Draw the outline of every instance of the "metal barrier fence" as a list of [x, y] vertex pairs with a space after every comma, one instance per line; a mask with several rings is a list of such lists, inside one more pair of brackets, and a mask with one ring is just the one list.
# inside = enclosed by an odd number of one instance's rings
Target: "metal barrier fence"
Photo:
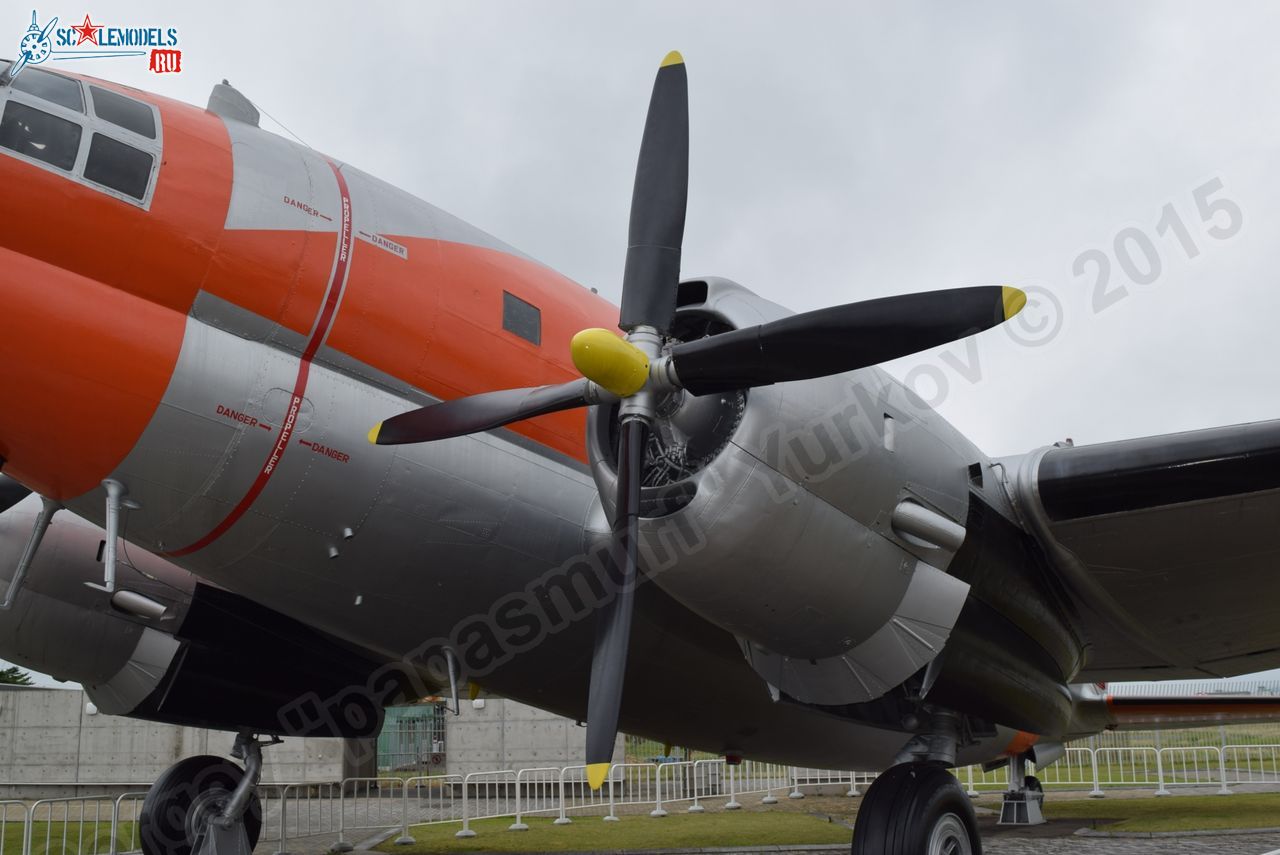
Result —
[[25, 851], [29, 855], [33, 853], [73, 852], [81, 855], [94, 855], [118, 851], [112, 836], [118, 825], [115, 815], [115, 799], [108, 796], [39, 799], [29, 807]]
[[1224, 781], [1228, 784], [1280, 784], [1280, 745], [1232, 745], [1224, 747], [1223, 752]]
[[[1161, 748], [1143, 747], [1070, 748], [1058, 762], [1033, 772], [1046, 788], [1079, 789], [1091, 787], [1090, 796], [1103, 797], [1105, 788], [1151, 788], [1157, 796], [1169, 795], [1172, 787], [1216, 787], [1219, 794], [1230, 795], [1232, 785], [1251, 784], [1280, 784], [1280, 744], [1270, 745], [1181, 746]], [[972, 797], [984, 790], [1003, 790], [1009, 786], [1007, 767], [984, 773], [980, 766], [954, 770]]]
[[339, 785], [338, 838], [333, 851], [350, 851], [353, 847], [346, 839], [347, 833], [353, 831], [369, 832], [404, 825], [407, 800], [406, 780], [394, 777], [346, 778]]
[[[27, 803], [17, 800], [0, 801], [0, 855], [23, 855], [27, 850], [30, 825], [30, 815]], [[11, 836], [10, 829], [15, 825], [22, 830], [16, 846], [8, 842]]]
[[520, 770], [516, 776], [514, 821], [508, 829], [515, 831], [528, 830], [528, 825], [522, 821], [525, 815], [559, 810], [561, 795], [561, 767], [540, 767]]
[[[596, 792], [588, 786], [585, 766], [548, 767], [476, 773], [464, 777], [450, 776], [449, 787], [460, 791], [448, 799], [448, 810], [401, 824], [399, 843], [413, 843], [412, 826], [456, 820], [462, 824], [455, 837], [475, 837], [474, 820], [512, 816], [508, 831], [528, 830], [527, 817], [535, 814], [556, 816], [552, 824], [564, 825], [585, 814], [594, 814], [604, 821], [617, 821], [620, 812], [641, 813], [652, 804], [651, 817], [668, 816], [668, 806], [687, 802], [686, 812], [697, 813], [705, 810], [704, 799], [722, 800], [721, 809], [732, 810], [742, 807], [739, 797], [758, 794], [763, 805], [778, 803], [777, 792], [787, 792], [791, 798], [804, 798], [803, 788], [837, 788], [845, 796], [859, 795], [858, 785], [874, 779], [872, 774], [796, 768], [750, 761], [728, 765], [723, 758], [681, 762], [612, 764], [603, 786]], [[417, 813], [406, 806], [400, 816], [411, 817]]]
[[[458, 837], [476, 836], [475, 820], [511, 817], [510, 831], [526, 831], [528, 816], [550, 817], [559, 826], [589, 815], [609, 822], [626, 812], [661, 817], [680, 806], [690, 813], [703, 812], [711, 799], [722, 809], [733, 810], [749, 797], [773, 805], [783, 793], [794, 800], [816, 790], [854, 797], [875, 778], [873, 774], [791, 767], [748, 761], [732, 765], [721, 758], [691, 761], [613, 764], [601, 790], [590, 789], [584, 766], [546, 767], [409, 778], [353, 778], [333, 783], [293, 783], [260, 786], [265, 840], [279, 853], [288, 853], [288, 842], [319, 835], [336, 835], [335, 851], [350, 851], [353, 840], [398, 830], [397, 843], [412, 844], [414, 827], [459, 822]], [[1033, 771], [1045, 788], [1089, 790], [1090, 796], [1101, 797], [1108, 788], [1149, 788], [1164, 796], [1174, 787], [1213, 787], [1227, 795], [1235, 785], [1280, 784], [1280, 745], [1068, 748], [1056, 763]], [[0, 855], [123, 855], [140, 851], [137, 819], [145, 792], [119, 794], [0, 801]], [[954, 771], [970, 795], [1007, 789], [1008, 767], [987, 772], [974, 765]]]
[[852, 797], [860, 794], [858, 784], [868, 785], [875, 777], [874, 773], [842, 772], [804, 768], [791, 767], [791, 790], [787, 796], [792, 799], [804, 798], [803, 788], [848, 786], [846, 795]]
[[263, 837], [269, 839], [271, 834], [278, 842], [277, 855], [287, 852], [286, 841], [333, 832], [340, 824], [340, 817], [343, 808], [340, 783], [316, 783], [309, 784], [259, 785], [259, 796], [262, 801], [264, 828]]
[[[604, 786], [599, 791], [593, 791], [588, 784], [587, 767], [582, 765], [563, 767], [559, 776], [561, 800], [560, 810], [555, 823], [560, 825], [569, 824], [574, 820], [568, 815], [570, 811], [583, 812], [602, 809], [607, 806], [608, 795]], [[611, 788], [612, 783], [607, 780], [606, 785]]]

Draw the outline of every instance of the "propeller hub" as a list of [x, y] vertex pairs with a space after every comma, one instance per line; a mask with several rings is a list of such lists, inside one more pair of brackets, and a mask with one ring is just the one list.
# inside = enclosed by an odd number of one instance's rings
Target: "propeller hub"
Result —
[[610, 331], [600, 328], [590, 328], [577, 333], [572, 340], [570, 348], [573, 362], [583, 376], [610, 392], [624, 398], [634, 395], [645, 386], [649, 373], [649, 357], [644, 351]]
[[650, 380], [650, 369], [653, 362], [661, 353], [663, 345], [663, 337], [656, 328], [646, 325], [638, 325], [627, 334], [627, 343], [644, 356], [644, 383], [633, 395], [623, 397], [619, 410], [620, 419], [625, 420], [639, 418], [649, 424], [653, 423], [658, 403], [659, 392]]

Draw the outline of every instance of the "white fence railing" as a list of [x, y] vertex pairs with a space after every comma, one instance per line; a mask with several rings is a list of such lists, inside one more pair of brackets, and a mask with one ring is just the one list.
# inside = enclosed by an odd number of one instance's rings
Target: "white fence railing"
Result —
[[1223, 748], [1222, 752], [1225, 784], [1280, 784], [1280, 745], [1231, 745]]
[[[1090, 796], [1103, 797], [1105, 788], [1151, 788], [1157, 796], [1170, 795], [1170, 787], [1216, 787], [1219, 794], [1230, 794], [1232, 785], [1253, 784], [1280, 784], [1280, 744], [1206, 746], [1069, 748], [1061, 759], [1046, 768], [1034, 770], [1043, 786], [1065, 789], [1091, 788]], [[955, 770], [971, 797], [983, 790], [1003, 790], [1009, 786], [1007, 766], [987, 773], [978, 766]]]
[[[590, 814], [609, 821], [623, 812], [661, 817], [680, 806], [692, 814], [704, 811], [711, 800], [721, 809], [732, 810], [748, 797], [773, 805], [783, 793], [796, 800], [817, 789], [854, 797], [875, 778], [873, 774], [789, 767], [751, 761], [728, 765], [723, 758], [680, 762], [614, 764], [599, 791], [590, 790], [584, 766], [531, 768], [409, 778], [353, 778], [331, 783], [260, 785], [264, 829], [261, 837], [283, 854], [289, 841], [320, 835], [337, 835], [336, 851], [350, 851], [354, 840], [397, 830], [396, 843], [412, 843], [414, 827], [444, 823], [461, 823], [457, 837], [475, 837], [474, 820], [511, 817], [510, 830], [525, 831], [530, 816], [549, 817], [558, 826]], [[1151, 788], [1156, 795], [1168, 795], [1171, 787], [1216, 787], [1221, 794], [1240, 784], [1280, 784], [1280, 744], [1210, 746], [1069, 748], [1055, 764], [1033, 771], [1046, 788], [1087, 790], [1098, 798], [1109, 788]], [[26, 800], [0, 800], [0, 855], [127, 855], [141, 850], [137, 820], [145, 792]], [[971, 795], [1009, 788], [1008, 767], [988, 772], [972, 765], [954, 772]]]
[[[0, 855], [25, 855], [29, 844], [30, 824], [30, 812], [28, 806], [25, 802], [17, 800], [0, 801]], [[10, 827], [20, 827], [22, 832], [17, 845], [8, 843]]]

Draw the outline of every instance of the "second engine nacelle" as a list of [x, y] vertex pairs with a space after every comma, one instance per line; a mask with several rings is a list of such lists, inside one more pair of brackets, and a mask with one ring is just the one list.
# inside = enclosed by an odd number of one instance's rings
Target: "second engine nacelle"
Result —
[[[944, 572], [963, 540], [968, 501], [968, 467], [982, 455], [925, 404], [882, 371], [872, 368], [841, 375], [698, 398], [679, 392], [662, 401], [646, 461], [642, 552], [647, 575], [686, 606], [735, 635], [752, 665], [770, 685], [802, 701], [820, 704], [853, 703], [878, 698], [933, 660], [941, 650], [967, 596], [969, 586]], [[725, 279], [683, 282], [674, 335], [685, 340], [776, 319], [790, 313]], [[593, 472], [605, 497], [614, 495], [616, 410], [600, 409], [591, 422]]]
[[[202, 583], [184, 570], [136, 547], [123, 548], [115, 597], [101, 590], [104, 531], [64, 510], [55, 517], [10, 608], [0, 608], [0, 658], [66, 681], [80, 682], [100, 712], [183, 725], [299, 736], [367, 737], [376, 735], [382, 723], [382, 705], [404, 699], [394, 679], [372, 679], [383, 663], [376, 655], [354, 648], [301, 623], [230, 592]], [[0, 590], [7, 590], [39, 509], [39, 499], [32, 497], [0, 514]]]

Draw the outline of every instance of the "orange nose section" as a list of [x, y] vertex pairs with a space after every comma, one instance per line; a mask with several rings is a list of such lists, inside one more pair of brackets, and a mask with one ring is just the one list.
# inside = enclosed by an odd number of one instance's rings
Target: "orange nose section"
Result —
[[185, 316], [118, 289], [0, 247], [0, 454], [6, 459], [4, 471], [43, 495], [59, 499], [72, 498], [98, 486], [135, 446], [163, 396], [175, 366], [185, 328]]

